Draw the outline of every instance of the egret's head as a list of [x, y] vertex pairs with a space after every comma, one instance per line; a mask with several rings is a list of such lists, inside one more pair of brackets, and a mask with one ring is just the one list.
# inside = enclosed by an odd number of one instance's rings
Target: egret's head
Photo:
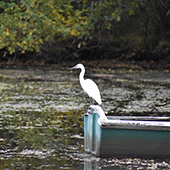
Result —
[[72, 69], [80, 69], [84, 68], [83, 64], [77, 64], [76, 66], [69, 68]]

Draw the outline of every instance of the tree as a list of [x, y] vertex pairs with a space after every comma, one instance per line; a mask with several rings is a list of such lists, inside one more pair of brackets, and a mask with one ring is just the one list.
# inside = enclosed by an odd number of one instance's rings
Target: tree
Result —
[[7, 2], [2, 0], [0, 3], [1, 10], [0, 19], [1, 17], [0, 24], [0, 49], [7, 48], [10, 53], [11, 54], [17, 51], [24, 53], [27, 51], [35, 51], [39, 52], [41, 44], [44, 42], [48, 42], [53, 41], [56, 35], [60, 38], [66, 38], [70, 36], [79, 36], [85, 34], [86, 30], [84, 26], [86, 23], [86, 17], [83, 17], [82, 14], [84, 10], [75, 9], [71, 3], [73, 1], [61, 0], [56, 1], [54, 0], [23, 0], [17, 1], [11, 0]]
[[0, 49], [8, 48], [6, 49], [12, 54], [16, 52], [24, 53], [27, 51], [35, 51], [39, 52], [41, 47], [44, 42], [52, 43], [56, 36], [59, 40], [64, 39], [75, 38], [79, 40], [80, 42], [92, 36], [95, 31], [110, 30], [113, 26], [113, 22], [119, 22], [122, 17], [126, 17], [134, 14], [134, 10], [138, 5], [136, 0], [129, 0], [125, 2], [122, 0], [96, 0], [92, 1], [88, 0], [80, 0], [76, 1], [72, 0], [10, 0], [6, 1], [0, 1], [0, 19], [1, 17], [0, 24]]

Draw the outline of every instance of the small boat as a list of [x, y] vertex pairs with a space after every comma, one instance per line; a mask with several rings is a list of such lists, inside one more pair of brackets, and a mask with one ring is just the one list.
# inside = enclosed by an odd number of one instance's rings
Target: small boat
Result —
[[103, 110], [100, 106], [96, 105], [91, 105], [88, 111], [84, 116], [84, 145], [85, 151], [92, 153], [96, 156], [99, 157], [129, 156], [132, 157], [145, 157], [170, 158], [170, 117], [160, 117], [138, 116], [106, 116]]

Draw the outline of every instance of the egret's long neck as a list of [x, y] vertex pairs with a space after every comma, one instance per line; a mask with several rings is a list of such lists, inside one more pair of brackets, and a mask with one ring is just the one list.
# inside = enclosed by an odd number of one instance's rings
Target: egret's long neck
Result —
[[79, 77], [80, 83], [84, 80], [85, 68], [83, 68], [85, 67], [81, 68], [81, 73], [80, 71]]

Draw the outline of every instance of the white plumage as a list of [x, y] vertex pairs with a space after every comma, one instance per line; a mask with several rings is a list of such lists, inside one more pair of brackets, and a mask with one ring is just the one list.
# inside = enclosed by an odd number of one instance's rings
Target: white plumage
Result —
[[89, 97], [93, 98], [100, 106], [102, 103], [99, 89], [98, 88], [98, 87], [95, 82], [90, 79], [84, 79], [85, 70], [85, 66], [84, 68], [83, 64], [77, 64], [77, 65], [69, 69], [81, 69], [81, 71], [79, 75], [79, 78], [80, 84], [83, 89], [89, 96]]

